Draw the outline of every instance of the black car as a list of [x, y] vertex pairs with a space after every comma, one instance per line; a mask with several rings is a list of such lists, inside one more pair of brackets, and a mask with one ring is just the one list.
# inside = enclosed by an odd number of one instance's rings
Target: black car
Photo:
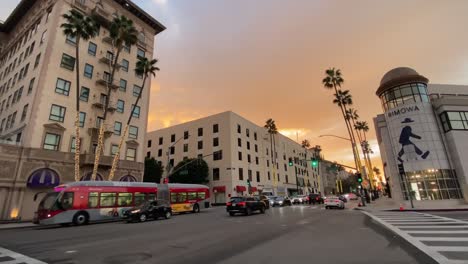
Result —
[[128, 210], [123, 213], [123, 217], [127, 222], [131, 222], [135, 221], [144, 222], [149, 219], [157, 219], [163, 217], [167, 219], [171, 218], [172, 214], [172, 210], [169, 203], [163, 200], [151, 200], [147, 201], [140, 205], [132, 208]]
[[253, 196], [256, 198], [264, 202], [265, 206], [265, 209], [269, 209], [270, 207], [270, 203], [268, 197], [264, 195], [260, 195], [258, 196]]
[[232, 197], [230, 201], [226, 204], [226, 211], [230, 214], [228, 215], [233, 216], [237, 213], [241, 213], [247, 215], [251, 215], [253, 211], [258, 211], [263, 214], [264, 213], [266, 208], [265, 203], [258, 198], [256, 197]]
[[292, 201], [287, 197], [283, 197], [279, 196], [280, 197], [276, 197], [273, 202], [273, 207], [278, 206], [290, 206], [292, 205]]
[[309, 204], [314, 204], [318, 203], [319, 204], [323, 204], [324, 202], [324, 200], [322, 196], [320, 195], [322, 194], [309, 194]]

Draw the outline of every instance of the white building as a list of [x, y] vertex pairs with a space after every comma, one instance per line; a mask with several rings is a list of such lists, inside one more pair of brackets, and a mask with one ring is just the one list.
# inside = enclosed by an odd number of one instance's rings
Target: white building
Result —
[[[419, 206], [431, 205], [450, 206], [463, 203], [463, 197], [467, 198], [468, 192], [468, 86], [444, 85], [438, 85], [428, 84], [428, 79], [409, 68], [396, 68], [385, 74], [376, 93], [381, 99], [384, 113], [377, 116], [374, 120], [386, 177], [389, 177], [392, 194], [398, 201], [408, 200], [408, 187], [413, 198]], [[400, 174], [401, 168], [406, 173]]]
[[[225, 203], [228, 197], [248, 194], [247, 179], [251, 179], [252, 193], [273, 193], [279, 195], [291, 195], [297, 193], [310, 193], [319, 191], [318, 170], [311, 167], [312, 151], [303, 149], [300, 144], [278, 133], [275, 137], [276, 160], [271, 158], [272, 143], [266, 129], [249, 121], [233, 112], [228, 111], [185, 123], [147, 133], [147, 157], [154, 157], [165, 166], [169, 163], [174, 166], [185, 158], [194, 158], [202, 156], [209, 166], [209, 185], [214, 194], [211, 203]], [[294, 166], [289, 167], [289, 159], [293, 160]]]

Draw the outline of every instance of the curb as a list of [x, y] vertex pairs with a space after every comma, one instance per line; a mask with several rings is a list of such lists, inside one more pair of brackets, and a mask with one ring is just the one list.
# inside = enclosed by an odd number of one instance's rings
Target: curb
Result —
[[39, 226], [40, 225], [32, 224], [31, 222], [31, 225], [23, 225], [7, 226], [12, 224], [0, 224], [0, 231], [4, 230], [17, 229], [31, 228]]

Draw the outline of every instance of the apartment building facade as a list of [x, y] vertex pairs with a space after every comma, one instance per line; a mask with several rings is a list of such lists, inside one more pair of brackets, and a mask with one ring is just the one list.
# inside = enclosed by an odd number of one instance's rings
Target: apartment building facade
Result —
[[[5, 156], [7, 169], [11, 167], [10, 173], [0, 175], [0, 197], [6, 201], [1, 212], [0, 219], [9, 217], [13, 208], [21, 207], [25, 191], [28, 202], [24, 210], [20, 208], [20, 214], [27, 218], [31, 215], [25, 212], [30, 209], [29, 201], [33, 188], [47, 188], [60, 183], [73, 181], [73, 165], [74, 139], [76, 61], [75, 55], [76, 39], [65, 36], [60, 26], [65, 21], [62, 15], [74, 9], [87, 15], [96, 17], [100, 23], [99, 35], [87, 41], [80, 41], [80, 85], [81, 169], [82, 179], [89, 179], [92, 171], [99, 127], [102, 121], [108, 84], [112, 87], [108, 116], [105, 125], [105, 143], [101, 165], [98, 172], [98, 179], [105, 179], [111, 166], [113, 154], [117, 151], [120, 138], [132, 107], [143, 85], [145, 85], [139, 105], [134, 111], [128, 134], [120, 155], [121, 159], [115, 180], [125, 180], [138, 181], [142, 179], [144, 155], [144, 137], [147, 127], [147, 121], [151, 80], [143, 84], [143, 76], [136, 75], [134, 70], [138, 57], [153, 58], [154, 36], [166, 28], [130, 0], [22, 0], [4, 23], [0, 25], [0, 142], [13, 145], [24, 150], [35, 153], [35, 157], [23, 162], [9, 162], [14, 156]], [[109, 83], [110, 71], [109, 62], [116, 53], [109, 36], [109, 25], [113, 18], [123, 15], [132, 20], [138, 32], [138, 43], [131, 47], [125, 47], [120, 55], [118, 68], [113, 83]], [[34, 175], [40, 175], [41, 179], [35, 184]]]
[[[313, 168], [310, 161], [314, 151], [305, 149], [298, 143], [279, 133], [275, 135], [274, 144], [265, 128], [253, 123], [231, 111], [227, 111], [207, 117], [147, 133], [146, 138], [146, 157], [152, 157], [161, 162], [165, 168], [168, 163], [175, 167], [182, 159], [202, 157], [207, 163], [209, 168], [209, 185], [212, 192], [212, 203], [217, 204], [225, 203], [228, 198], [232, 196], [249, 194], [247, 179], [251, 182], [251, 192], [255, 194], [264, 193], [279, 195], [292, 195], [298, 193], [315, 193], [319, 191], [319, 178], [318, 168]], [[293, 166], [288, 166], [291, 159]]]

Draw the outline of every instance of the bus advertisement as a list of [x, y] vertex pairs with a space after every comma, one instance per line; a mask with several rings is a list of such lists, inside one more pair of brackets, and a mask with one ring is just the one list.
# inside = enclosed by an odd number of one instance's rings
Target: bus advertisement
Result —
[[[46, 194], [41, 201], [35, 214], [34, 223], [43, 225], [56, 224], [66, 225], [71, 224], [80, 225], [100, 221], [118, 220], [123, 216], [123, 212], [146, 201], [156, 199], [159, 184], [154, 183], [132, 182], [92, 181], [81, 181], [57, 186], [54, 191]], [[209, 186], [194, 184], [168, 184], [167, 189], [169, 189], [171, 208], [174, 213], [189, 212], [198, 213], [202, 207], [209, 198]]]

